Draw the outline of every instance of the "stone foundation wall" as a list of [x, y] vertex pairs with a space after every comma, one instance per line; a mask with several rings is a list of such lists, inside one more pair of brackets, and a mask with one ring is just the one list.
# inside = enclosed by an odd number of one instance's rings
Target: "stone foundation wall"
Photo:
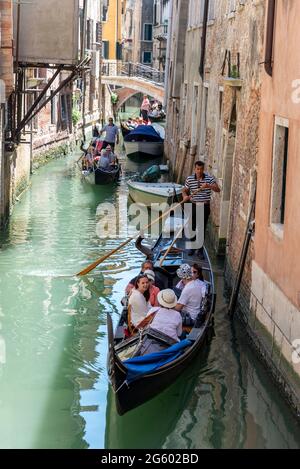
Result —
[[[296, 358], [295, 349], [292, 344], [294, 340], [300, 338], [300, 324], [299, 313], [283, 294], [277, 286], [273, 284], [253, 261], [252, 268], [253, 279], [252, 288], [249, 288], [247, 281], [242, 281], [235, 315], [243, 324], [251, 345], [254, 349], [265, 366], [267, 371], [296, 416], [300, 419], [300, 363], [293, 363], [293, 353]], [[233, 286], [236, 273], [231, 264], [227, 259], [225, 269], [225, 293], [229, 299]], [[293, 316], [293, 321], [285, 321], [286, 315]]]

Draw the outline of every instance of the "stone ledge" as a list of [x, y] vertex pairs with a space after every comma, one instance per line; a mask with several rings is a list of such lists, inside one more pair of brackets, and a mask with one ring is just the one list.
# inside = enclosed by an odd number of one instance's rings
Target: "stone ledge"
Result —
[[224, 86], [228, 86], [232, 87], [241, 88], [243, 85], [243, 80], [239, 78], [235, 78], [227, 77], [223, 79], [223, 82]]

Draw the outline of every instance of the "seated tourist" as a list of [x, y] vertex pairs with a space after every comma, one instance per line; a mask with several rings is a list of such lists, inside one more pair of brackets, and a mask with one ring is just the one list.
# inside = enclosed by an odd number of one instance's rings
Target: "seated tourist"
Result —
[[[152, 261], [148, 260], [147, 260], [142, 264], [140, 273], [139, 275], [143, 274], [147, 270], [153, 271], [154, 266], [153, 265]], [[125, 290], [125, 294], [126, 292], [127, 296], [134, 287], [136, 280], [138, 276], [137, 276], [130, 280]], [[157, 288], [158, 287], [161, 291], [164, 287], [163, 283], [159, 281], [160, 280], [156, 278], [154, 284]]]
[[153, 117], [157, 117], [159, 116], [159, 112], [157, 108], [155, 109], [153, 109], [149, 114], [149, 118]]
[[83, 169], [87, 169], [87, 170], [93, 167], [94, 151], [94, 149], [92, 145], [90, 145], [87, 150], [83, 159]]
[[148, 316], [155, 315], [151, 323], [151, 328], [163, 333], [178, 342], [179, 338], [182, 334], [182, 318], [180, 313], [175, 309], [177, 302], [176, 296], [174, 292], [169, 289], [159, 291], [157, 299], [158, 298], [159, 307], [153, 308], [149, 311]]
[[193, 280], [197, 282], [201, 288], [204, 288], [206, 292], [206, 285], [204, 281], [202, 268], [200, 265], [196, 264], [195, 263], [192, 267], [192, 270]]
[[129, 315], [131, 323], [127, 326], [137, 326], [147, 315], [151, 307], [149, 302], [150, 294], [149, 290], [150, 284], [147, 276], [143, 274], [136, 278], [136, 280], [134, 289], [131, 291], [128, 303]]
[[100, 159], [98, 163], [98, 167], [102, 169], [107, 170], [111, 169], [111, 167], [115, 165], [116, 161], [116, 158], [114, 154], [112, 153], [111, 148], [112, 147], [108, 146], [106, 148], [101, 151], [101, 155]]
[[150, 293], [150, 297], [149, 301], [152, 307], [158, 306], [159, 305], [158, 303], [157, 296], [160, 291], [160, 289], [159, 288], [155, 286], [155, 274], [153, 270], [146, 269], [144, 273], [148, 278], [150, 283], [149, 291]]
[[199, 284], [198, 279], [194, 280], [193, 277], [192, 268], [187, 264], [183, 264], [177, 271], [178, 277], [183, 281], [184, 287], [178, 301], [176, 308], [177, 311], [181, 312], [183, 317], [190, 317], [194, 322], [200, 312], [201, 304], [203, 299], [205, 295], [205, 290]]

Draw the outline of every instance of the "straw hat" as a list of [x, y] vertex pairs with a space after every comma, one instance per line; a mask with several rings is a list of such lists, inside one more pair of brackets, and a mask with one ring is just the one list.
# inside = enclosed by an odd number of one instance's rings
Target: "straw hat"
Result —
[[177, 304], [177, 298], [173, 290], [169, 289], [167, 289], [159, 292], [157, 296], [157, 299], [160, 305], [166, 308], [170, 309], [174, 308]]

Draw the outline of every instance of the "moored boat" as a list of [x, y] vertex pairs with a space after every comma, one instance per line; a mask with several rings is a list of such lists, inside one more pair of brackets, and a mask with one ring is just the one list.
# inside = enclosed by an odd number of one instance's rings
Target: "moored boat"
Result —
[[183, 186], [179, 184], [171, 183], [151, 183], [132, 181], [128, 181], [129, 193], [132, 199], [135, 203], [144, 205], [149, 207], [153, 204], [161, 204], [165, 203], [170, 205], [175, 200], [180, 201], [182, 197], [182, 192]]
[[[108, 365], [108, 374], [115, 394], [117, 411], [121, 415], [149, 400], [171, 384], [197, 356], [206, 343], [206, 338], [213, 325], [213, 315], [215, 307], [215, 296], [213, 272], [207, 252], [204, 248], [204, 257], [202, 261], [188, 257], [185, 238], [177, 239], [169, 253], [165, 256], [167, 250], [175, 240], [174, 235], [167, 239], [161, 236], [151, 251], [151, 256], [154, 263], [154, 271], [166, 288], [173, 288], [178, 280], [176, 271], [184, 263], [198, 262], [202, 267], [206, 285], [206, 295], [199, 307], [199, 313], [186, 338], [179, 342], [175, 343], [167, 336], [149, 327], [140, 330], [138, 334], [125, 339], [124, 330], [127, 326], [128, 311], [126, 305], [123, 310], [114, 334], [111, 317], [108, 313], [108, 336], [109, 342]], [[143, 355], [141, 351], [146, 343], [154, 347], [155, 352]]]
[[128, 134], [124, 139], [125, 150], [128, 157], [134, 159], [141, 159], [145, 158], [149, 159], [163, 156], [164, 140], [152, 125], [140, 125], [135, 129]]
[[83, 178], [89, 183], [93, 185], [105, 185], [117, 182], [120, 176], [120, 172], [121, 170], [120, 165], [115, 165], [109, 170], [105, 170], [101, 168], [92, 169], [88, 170], [83, 170], [82, 173]]

